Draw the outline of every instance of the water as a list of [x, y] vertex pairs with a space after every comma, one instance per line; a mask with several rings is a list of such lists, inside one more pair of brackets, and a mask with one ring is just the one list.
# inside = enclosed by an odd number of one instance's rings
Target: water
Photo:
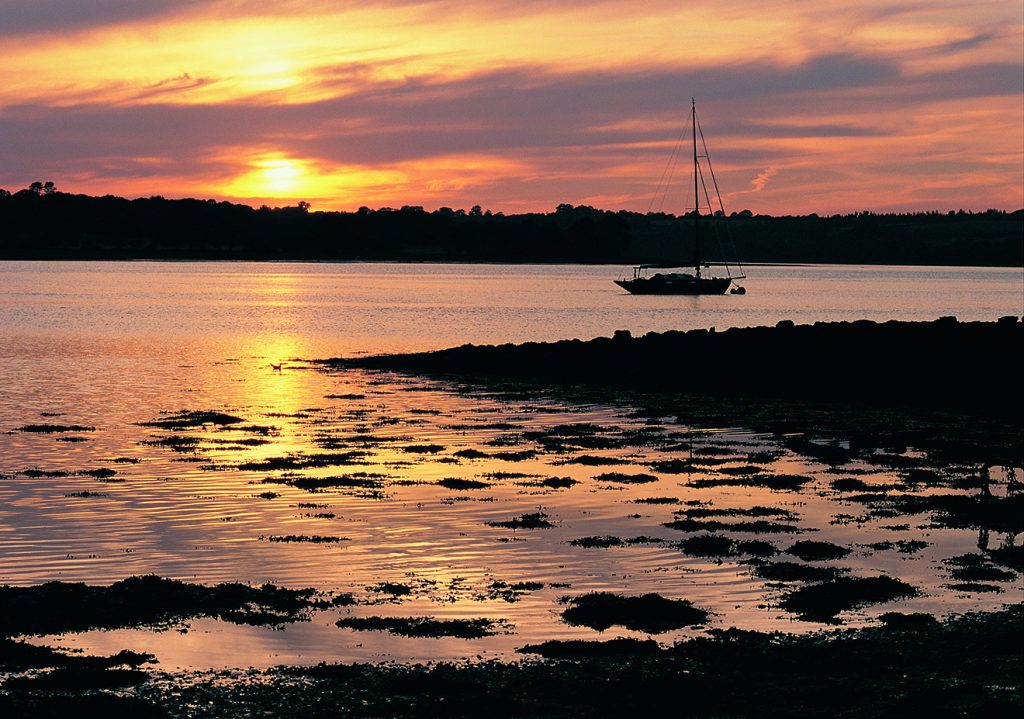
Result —
[[329, 355], [433, 349], [467, 342], [484, 343], [600, 337], [622, 328], [638, 333], [676, 329], [772, 325], [783, 319], [804, 322], [867, 319], [929, 320], [952, 314], [963, 320], [990, 320], [1004, 314], [1021, 314], [1024, 282], [1020, 269], [826, 266], [750, 267], [745, 296], [630, 296], [611, 283], [624, 268], [600, 266], [219, 263], [83, 262], [2, 262], [0, 268], [4, 358], [26, 354], [17, 349], [24, 340], [75, 346], [74, 353], [127, 355], [154, 343], [207, 357], [218, 351], [323, 357]]
[[[109, 653], [125, 648], [154, 651], [165, 667], [255, 666], [324, 660], [429, 659], [510, 655], [518, 645], [553, 638], [594, 638], [594, 631], [561, 623], [559, 597], [596, 590], [684, 597], [716, 613], [715, 626], [804, 631], [816, 628], [772, 607], [778, 590], [752, 575], [748, 564], [687, 556], [670, 544], [687, 535], [664, 526], [682, 506], [632, 503], [647, 496], [712, 503], [717, 508], [771, 507], [793, 513], [799, 532], [756, 536], [784, 547], [799, 539], [828, 540], [855, 550], [838, 564], [857, 575], [885, 571], [923, 588], [922, 594], [899, 608], [939, 613], [1000, 605], [1005, 594], [951, 590], [945, 559], [977, 550], [975, 532], [929, 526], [925, 517], [837, 521], [863, 511], [828, 489], [836, 475], [828, 467], [742, 425], [694, 434], [685, 421], [637, 417], [629, 403], [468, 393], [436, 383], [363, 372], [323, 373], [301, 360], [320, 357], [430, 349], [460, 344], [555, 339], [678, 329], [857, 319], [985, 319], [1021, 313], [1024, 284], [1019, 270], [960, 268], [762, 267], [751, 269], [747, 296], [634, 298], [610, 283], [618, 267], [201, 263], [0, 263], [0, 583], [28, 585], [55, 579], [106, 583], [144, 572], [197, 582], [245, 581], [353, 592], [366, 602], [379, 596], [366, 588], [382, 581], [406, 583], [413, 591], [407, 600], [327, 612], [280, 632], [199, 619], [183, 633], [125, 630], [40, 639]], [[651, 484], [624, 484], [596, 479], [603, 472], [651, 473], [651, 463], [687, 454], [664, 449], [682, 441], [729, 448], [719, 464], [707, 466], [696, 479], [746, 465], [750, 452], [770, 452], [763, 470], [812, 477], [800, 492], [774, 492], [749, 486], [697, 487], [692, 476], [654, 472]], [[514, 631], [483, 640], [407, 639], [334, 627], [332, 621], [347, 614], [508, 619]], [[368, 452], [358, 465], [301, 469], [303, 477], [320, 478], [358, 471], [384, 475], [376, 488], [332, 488], [316, 494], [290, 485], [280, 469], [238, 469], [239, 463], [325, 451], [332, 442]], [[454, 452], [471, 448], [489, 454], [539, 447], [521, 434], [585, 422], [616, 438], [635, 430], [656, 431], [665, 440], [512, 459], [458, 459]], [[245, 419], [241, 425], [195, 427], [171, 433], [139, 424], [181, 409], [226, 411]], [[667, 541], [603, 549], [582, 548], [568, 543], [583, 536], [643, 536]], [[510, 530], [486, 524], [541, 510], [555, 526], [541, 530]], [[546, 585], [509, 604], [488, 590], [494, 582], [536, 581]], [[893, 467], [856, 464], [843, 468], [880, 485], [901, 481]], [[95, 427], [94, 431], [38, 433], [13, 430], [40, 422]], [[450, 477], [488, 481], [485, 489], [459, 492], [435, 484]], [[276, 543], [269, 536], [344, 536], [337, 544]], [[563, 463], [580, 452], [622, 461], [612, 467]], [[910, 552], [864, 548], [871, 543], [908, 540], [926, 543]], [[566, 490], [528, 484], [555, 475], [579, 482]], [[186, 435], [200, 444], [175, 448], [149, 443], [172, 435]], [[891, 604], [845, 617], [855, 625], [891, 608]], [[97, 479], [81, 471], [110, 468], [116, 475]], [[34, 478], [26, 469], [64, 475]], [[414, 449], [426, 443], [440, 445], [434, 453]]]

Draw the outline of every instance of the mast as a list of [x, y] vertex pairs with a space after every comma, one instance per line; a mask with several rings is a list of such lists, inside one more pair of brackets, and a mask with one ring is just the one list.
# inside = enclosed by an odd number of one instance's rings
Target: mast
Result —
[[694, 217], [695, 259], [695, 274], [699, 280], [701, 272], [700, 265], [699, 236], [699, 196], [698, 187], [699, 173], [696, 135], [697, 137], [697, 127], [695, 109], [695, 99], [691, 97], [692, 110], [693, 152], [694, 196], [695, 200]]

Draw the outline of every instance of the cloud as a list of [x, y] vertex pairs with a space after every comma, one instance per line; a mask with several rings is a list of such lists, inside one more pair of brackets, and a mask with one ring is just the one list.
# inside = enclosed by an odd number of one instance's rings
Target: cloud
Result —
[[[62, 175], [100, 182], [106, 176], [113, 187], [148, 187], [166, 178], [164, 194], [175, 195], [174, 187], [230, 187], [230, 179], [246, 171], [247, 158], [263, 154], [295, 158], [326, 179], [348, 174], [408, 178], [389, 194], [381, 182], [368, 189], [362, 203], [351, 188], [344, 201], [358, 203], [459, 204], [461, 198], [488, 203], [494, 208], [546, 207], [558, 201], [583, 201], [594, 196], [643, 210], [673, 142], [689, 116], [689, 95], [698, 96], [698, 107], [723, 189], [751, 186], [734, 194], [769, 204], [820, 202], [809, 209], [826, 209], [847, 194], [857, 208], [866, 206], [861, 175], [936, 138], [942, 119], [934, 107], [992, 107], [995, 97], [1020, 97], [1020, 67], [992, 62], [909, 75], [897, 60], [850, 53], [810, 56], [803, 63], [726, 63], [710, 72], [706, 68], [660, 67], [566, 73], [543, 66], [519, 66], [455, 77], [443, 73], [379, 78], [369, 64], [329, 64], [308, 75], [307, 82], [345, 86], [346, 94], [312, 102], [271, 105], [257, 100], [224, 104], [178, 104], [177, 93], [209, 80], [183, 75], [154, 83], [144, 90], [148, 105], [89, 103], [60, 108], [36, 103], [0, 108], [0, 132], [10, 149], [0, 172], [0, 186], [45, 176], [63, 186]], [[971, 172], [970, 161], [960, 157], [927, 170], [935, 175]], [[1006, 138], [981, 137], [979, 144], [988, 154]], [[1019, 169], [1003, 169], [988, 183], [1010, 182]], [[804, 168], [814, 167], [820, 188]]]
[[[0, 113], [0, 130], [18, 146], [40, 151], [50, 145], [54, 152], [133, 154], [147, 150], [159, 154], [244, 142], [257, 144], [276, 143], [307, 154], [325, 154], [338, 161], [379, 162], [479, 150], [516, 150], [661, 141], [678, 131], [599, 129], [624, 118], [676, 118], [680, 127], [688, 116], [690, 93], [696, 94], [711, 115], [717, 103], [747, 102], [751, 119], [719, 119], [719, 131], [728, 134], [772, 131], [757, 123], [787, 105], [786, 95], [822, 87], [833, 77], [829, 90], [872, 87], [899, 80], [895, 64], [847, 56], [824, 56], [795, 67], [740, 65], [718, 71], [712, 79], [690, 69], [564, 74], [533, 67], [512, 68], [451, 80], [438, 75], [374, 84], [346, 96], [311, 103], [275, 105], [239, 102], [220, 105], [182, 105], [171, 102], [145, 105], [9, 106]], [[147, 94], [170, 93], [208, 81], [185, 75], [156, 83], [143, 91]], [[822, 126], [806, 134], [842, 134], [839, 126]], [[348, 68], [338, 71], [347, 77], [360, 71]]]
[[131, 99], [135, 101], [150, 100], [157, 97], [164, 98], [181, 93], [185, 93], [208, 85], [216, 81], [211, 78], [200, 77], [194, 78], [188, 73], [183, 73], [182, 75], [158, 81], [145, 87], [134, 95]]
[[205, 4], [199, 0], [70, 0], [5, 0], [0, 6], [0, 36], [16, 36], [43, 33], [61, 33], [151, 18], [165, 14], [184, 10], [191, 6], [201, 6]]
[[750, 181], [750, 189], [729, 193], [725, 196], [730, 200], [739, 196], [759, 193], [763, 191], [771, 178], [778, 174], [778, 169], [771, 167], [763, 169]]

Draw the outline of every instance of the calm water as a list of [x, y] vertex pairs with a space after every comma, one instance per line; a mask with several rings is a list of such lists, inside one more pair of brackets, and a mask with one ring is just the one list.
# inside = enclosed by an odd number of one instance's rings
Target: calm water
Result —
[[[790, 513], [794, 531], [766, 537], [783, 548], [801, 537], [832, 541], [854, 550], [838, 564], [855, 574], [885, 571], [923, 588], [922, 595], [899, 608], [942, 613], [1002, 604], [998, 591], [952, 591], [944, 559], [973, 551], [979, 538], [972, 532], [931, 527], [921, 518], [842, 520], [861, 511], [829, 490], [835, 471], [741, 426], [694, 434], [681, 417], [656, 422], [633, 415], [630, 406], [460, 392], [432, 383], [363, 372], [325, 373], [310, 368], [301, 358], [428, 349], [458, 344], [593, 337], [622, 329], [645, 331], [852, 319], [991, 319], [1024, 311], [1024, 281], [1019, 270], [956, 268], [752, 267], [745, 297], [632, 297], [609, 282], [620, 268], [356, 264], [350, 265], [215, 263], [7, 263], [0, 263], [0, 559], [0, 583], [27, 585], [55, 579], [104, 583], [145, 572], [200, 582], [245, 581], [353, 592], [367, 602], [380, 597], [368, 588], [381, 581], [402, 582], [413, 591], [407, 599], [324, 613], [282, 632], [202, 620], [188, 632], [96, 632], [47, 640], [109, 653], [126, 647], [154, 651], [165, 666], [243, 666], [338, 659], [425, 659], [505, 655], [529, 641], [598, 635], [560, 622], [558, 597], [597, 590], [684, 597], [715, 612], [715, 625], [804, 631], [817, 628], [772, 607], [777, 591], [739, 562], [688, 557], [669, 544], [687, 535], [664, 526], [686, 502], [708, 502], [720, 509], [766, 506]], [[514, 631], [485, 640], [407, 639], [335, 628], [332, 621], [345, 614], [508, 619]], [[694, 486], [693, 476], [652, 472], [652, 462], [688, 456], [677, 448], [682, 440], [722, 451], [699, 477], [721, 477], [764, 453], [763, 470], [811, 477], [800, 491]], [[301, 477], [320, 478], [359, 471], [381, 476], [370, 484], [313, 493], [289, 484], [287, 471], [238, 466], [277, 457], [302, 457], [338, 447], [365, 451], [358, 465], [303, 468]], [[547, 450], [523, 434], [582, 422], [615, 439], [643, 430], [661, 438], [580, 452], [618, 461], [613, 467], [564, 463], [574, 455]], [[246, 420], [239, 425], [191, 427], [174, 433], [138, 424], [181, 409], [227, 411]], [[608, 549], [575, 547], [573, 538], [607, 535], [667, 540]], [[515, 531], [486, 524], [541, 510], [554, 527]], [[544, 583], [510, 604], [489, 590], [494, 581]], [[900, 481], [892, 468], [855, 465], [844, 469], [881, 485]], [[38, 422], [90, 426], [95, 430], [46, 434], [15, 431]], [[280, 535], [331, 536], [345, 541], [321, 545], [268, 542]], [[607, 471], [651, 474], [649, 484], [624, 484], [598, 478]], [[488, 482], [487, 488], [459, 492], [435, 484], [450, 477]], [[866, 547], [874, 542], [921, 541], [910, 553]], [[579, 482], [563, 490], [530, 484], [553, 475]], [[892, 604], [846, 616], [848, 622], [866, 622]], [[512, 459], [493, 455], [525, 448], [538, 454]], [[649, 496], [678, 500], [679, 504], [636, 504]], [[473, 460], [455, 455], [466, 448], [491, 455]], [[116, 473], [99, 479], [81, 472], [102, 468]], [[185, 435], [188, 444], [158, 442]]]
[[206, 357], [218, 350], [311, 356], [432, 349], [456, 344], [594, 337], [625, 328], [637, 333], [675, 329], [766, 325], [787, 318], [801, 323], [823, 320], [887, 319], [928, 320], [951, 313], [963, 320], [990, 319], [1023, 311], [1024, 279], [1019, 269], [815, 266], [750, 268], [746, 296], [686, 297], [630, 296], [611, 283], [624, 268], [601, 266], [534, 266], [347, 264], [0, 262], [0, 328], [5, 358], [25, 355], [22, 342], [81, 343], [73, 354], [131, 356], [157, 345]]

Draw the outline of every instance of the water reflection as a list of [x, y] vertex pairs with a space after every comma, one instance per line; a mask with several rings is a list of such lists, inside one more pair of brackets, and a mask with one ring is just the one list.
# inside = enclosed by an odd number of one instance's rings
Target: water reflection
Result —
[[[899, 606], [904, 611], [946, 612], [998, 607], [1021, 582], [989, 584], [995, 591], [954, 588], [946, 560], [977, 551], [977, 529], [936, 525], [926, 514], [878, 512], [833, 486], [837, 478], [855, 479], [869, 486], [899, 485], [928, 495], [938, 488], [906, 486], [900, 463], [929, 463], [928, 454], [911, 447], [880, 464], [854, 459], [836, 468], [795, 450], [792, 437], [695, 426], [598, 397], [584, 403], [512, 393], [484, 394], [415, 379], [360, 372], [326, 374], [298, 365], [274, 373], [263, 354], [228, 358], [191, 369], [195, 392], [117, 408], [117, 413], [74, 413], [75, 420], [98, 426], [85, 443], [66, 445], [59, 434], [6, 434], [0, 496], [0, 580], [25, 586], [53, 579], [107, 583], [142, 572], [206, 583], [241, 581], [354, 592], [362, 604], [317, 614], [311, 623], [276, 631], [203, 620], [187, 635], [125, 631], [67, 636], [60, 641], [99, 652], [115, 645], [156, 652], [166, 666], [244, 666], [327, 659], [436, 659], [477, 655], [509, 656], [526, 642], [595, 636], [592, 630], [566, 625], [559, 618], [561, 596], [603, 591], [683, 597], [714, 612], [714, 626], [807, 631], [816, 628], [777, 607], [783, 585], [760, 579], [747, 556], [702, 556], [679, 550], [679, 540], [708, 534], [770, 543], [779, 550], [806, 539], [848, 547], [850, 554], [830, 564], [856, 577], [888, 573], [924, 590]], [[332, 624], [342, 616], [417, 616], [508, 619], [515, 630], [482, 640], [426, 640], [339, 629]], [[540, 586], [508, 602], [494, 592], [495, 584], [533, 581]], [[803, 478], [783, 491], [742, 480], [752, 474]], [[504, 528], [510, 519], [542, 513], [550, 527]], [[1010, 477], [1002, 470], [988, 473], [988, 491], [1006, 495]], [[409, 593], [384, 600], [373, 588], [383, 582], [406, 586]], [[847, 623], [868, 622], [891, 603], [844, 616]], [[579, 542], [591, 537], [645, 541], [604, 548]], [[765, 515], [779, 528], [753, 532], [744, 524]], [[1001, 546], [1014, 537], [998, 531], [988, 544]], [[951, 479], [977, 472], [948, 468]], [[292, 346], [285, 341], [271, 349], [285, 354]], [[673, 461], [692, 468], [676, 474]], [[633, 634], [612, 629], [605, 636]]]
[[1014, 269], [818, 266], [753, 268], [747, 296], [700, 297], [630, 296], [610, 283], [620, 268], [581, 266], [404, 265], [382, 264], [0, 262], [0, 285], [6, 312], [0, 318], [0, 335], [17, 344], [0, 343], [0, 354], [20, 355], [21, 337], [107, 339], [128, 345], [141, 338], [179, 352], [231, 357], [232, 347], [254, 344], [254, 339], [289, 335], [299, 341], [301, 357], [320, 357], [362, 351], [382, 352], [429, 349], [466, 343], [564, 339], [567, 334], [587, 339], [627, 328], [635, 334], [671, 329], [771, 325], [782, 319], [800, 321], [875, 319], [931, 320], [951, 313], [963, 320], [991, 319], [1004, 314], [1019, 314], [1024, 278]]
[[[778, 608], [785, 585], [761, 578], [750, 556], [702, 556], [679, 549], [682, 539], [708, 534], [770, 543], [781, 551], [801, 540], [831, 542], [851, 551], [832, 565], [855, 577], [889, 573], [923, 590], [899, 609], [942, 613], [999, 607], [1022, 582], [957, 580], [950, 559], [1002, 548], [1017, 536], [1003, 527], [949, 526], [927, 511], [879, 507], [857, 497], [889, 484], [916, 498], [942, 494], [1007, 496], [1021, 468], [996, 466], [978, 486], [978, 466], [959, 466], [917, 446], [890, 447], [832, 464], [825, 449], [795, 441], [824, 422], [824, 416], [779, 433], [751, 425], [744, 409], [711, 427], [670, 402], [658, 408], [605, 395], [567, 397], [451, 386], [386, 374], [318, 372], [296, 358], [444, 346], [470, 341], [545, 339], [696, 326], [768, 323], [779, 319], [984, 317], [1019, 311], [1020, 273], [997, 270], [785, 268], [742, 299], [726, 297], [681, 307], [675, 299], [622, 296], [607, 281], [606, 268], [312, 266], [116, 263], [107, 265], [2, 263], [4, 312], [0, 317], [0, 582], [28, 585], [56, 579], [104, 584], [143, 572], [196, 582], [242, 581], [353, 592], [362, 604], [327, 611], [280, 631], [197, 620], [187, 634], [122, 631], [67, 636], [59, 641], [95, 651], [154, 650], [165, 666], [247, 666], [327, 659], [433, 659], [510, 654], [518, 645], [549, 639], [597, 637], [595, 631], [561, 622], [559, 598], [595, 590], [685, 598], [714, 612], [713, 626], [806, 631], [820, 628]], [[515, 630], [482, 640], [414, 639], [334, 627], [340, 616], [507, 618]], [[161, 427], [149, 425], [183, 412], [221, 412], [241, 421]], [[781, 513], [766, 517], [791, 528], [762, 534], [736, 528], [754, 507]], [[785, 490], [744, 481], [751, 473], [808, 478]], [[42, 423], [95, 427], [95, 431], [36, 433], [17, 428]], [[509, 603], [494, 587], [517, 582], [540, 584]], [[551, 526], [536, 529], [501, 526], [530, 514], [544, 514]], [[895, 605], [885, 604], [843, 616], [849, 624], [865, 623]], [[408, 586], [410, 593], [385, 601], [372, 588], [386, 582]], [[691, 531], [664, 526], [684, 520], [717, 528]], [[580, 539], [620, 539], [618, 546], [586, 546]], [[276, 541], [287, 538], [335, 537], [338, 542]], [[865, 488], [847, 491], [837, 480], [859, 480]], [[602, 477], [651, 475], [649, 483]], [[803, 561], [781, 554], [772, 561]]]

